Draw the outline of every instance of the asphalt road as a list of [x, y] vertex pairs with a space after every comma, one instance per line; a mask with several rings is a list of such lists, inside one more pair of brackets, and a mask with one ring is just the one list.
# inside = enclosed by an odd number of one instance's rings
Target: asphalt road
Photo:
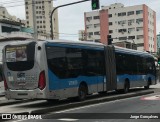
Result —
[[[76, 121], [85, 121], [90, 122], [88, 121], [99, 122], [104, 122], [102, 121], [109, 122], [130, 122], [134, 121], [136, 117], [139, 120], [137, 121], [147, 122], [160, 121], [160, 92], [158, 92], [156, 93], [137, 97], [129, 98], [121, 100], [117, 100], [103, 103], [92, 105], [77, 108], [61, 111], [43, 116], [43, 118], [48, 119], [56, 119], [53, 121], [65, 121], [69, 120]], [[144, 119], [144, 117], [157, 118], [158, 116], [158, 119]]]
[[[17, 102], [16, 104], [7, 104], [1, 103], [2, 106], [0, 107], [1, 111], [8, 113], [9, 111], [12, 113], [17, 112], [21, 113], [34, 110], [39, 111], [37, 112], [41, 113], [41, 110], [44, 115], [42, 115], [43, 120], [35, 120], [36, 122], [47, 121], [45, 122], [52, 121], [59, 121], [57, 122], [64, 121], [83, 121], [87, 122], [91, 121], [96, 122], [106, 122], [110, 121], [115, 122], [115, 121], [122, 122], [129, 121], [134, 121], [134, 119], [127, 119], [131, 117], [131, 115], [136, 116], [140, 116], [140, 114], [136, 113], [141, 113], [141, 114], [146, 116], [145, 114], [145, 113], [149, 113], [147, 116], [153, 115], [154, 116], [158, 116], [160, 119], [160, 115], [154, 114], [156, 113], [160, 113], [159, 104], [160, 106], [160, 84], [158, 84], [153, 86], [150, 90], [154, 90], [155, 94], [150, 94], [137, 97], [133, 97], [120, 99], [117, 97], [122, 95], [121, 94], [111, 93], [111, 95], [107, 93], [107, 98], [109, 97], [113, 97], [117, 98], [117, 99], [110, 101], [104, 102], [104, 101], [96, 104], [84, 105], [81, 107], [72, 107], [68, 108], [67, 106], [70, 106], [72, 103], [65, 101], [64, 101], [66, 105], [61, 109], [59, 109], [64, 111], [54, 112], [50, 111], [50, 109], [55, 109], [54, 105], [50, 104], [46, 104], [45, 100], [39, 101], [19, 101], [20, 103]], [[140, 93], [145, 91], [144, 88], [141, 92], [141, 89], [135, 91], [133, 90], [129, 93], [124, 96], [135, 93]], [[151, 120], [142, 119], [139, 121], [150, 122], [154, 121], [153, 119]], [[147, 96], [150, 96], [149, 99], [159, 99], [157, 100], [147, 100], [148, 98]], [[56, 104], [63, 104], [63, 101], [61, 101]], [[23, 120], [11, 120], [14, 121], [25, 121]], [[103, 97], [96, 97], [96, 99], [100, 99]], [[34, 120], [24, 120], [29, 122]], [[48, 113], [48, 112], [52, 112], [53, 113]], [[41, 108], [45, 108], [45, 110], [43, 109]], [[147, 98], [145, 98], [146, 95]]]

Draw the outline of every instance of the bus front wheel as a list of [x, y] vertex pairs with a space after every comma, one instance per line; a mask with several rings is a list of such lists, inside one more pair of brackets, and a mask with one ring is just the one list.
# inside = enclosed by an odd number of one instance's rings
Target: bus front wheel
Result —
[[80, 84], [78, 91], [78, 100], [81, 101], [85, 100], [86, 99], [87, 91], [87, 86], [84, 84]]

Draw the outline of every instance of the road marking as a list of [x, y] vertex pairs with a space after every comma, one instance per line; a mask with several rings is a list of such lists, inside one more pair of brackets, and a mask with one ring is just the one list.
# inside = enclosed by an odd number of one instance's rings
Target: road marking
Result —
[[154, 96], [142, 97], [141, 100], [160, 100], [160, 95], [156, 95]]
[[78, 121], [78, 119], [65, 118], [61, 118], [63, 119], [59, 119], [57, 120], [66, 121]]

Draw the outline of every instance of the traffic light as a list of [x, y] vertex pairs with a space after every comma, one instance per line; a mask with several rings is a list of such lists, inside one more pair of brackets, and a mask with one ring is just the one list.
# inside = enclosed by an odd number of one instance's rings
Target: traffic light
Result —
[[109, 35], [107, 36], [108, 40], [108, 45], [111, 45], [113, 40], [114, 39], [110, 36], [112, 35]]
[[160, 56], [158, 59], [158, 64], [160, 64]]
[[91, 2], [92, 10], [100, 9], [99, 8], [99, 0], [92, 0]]

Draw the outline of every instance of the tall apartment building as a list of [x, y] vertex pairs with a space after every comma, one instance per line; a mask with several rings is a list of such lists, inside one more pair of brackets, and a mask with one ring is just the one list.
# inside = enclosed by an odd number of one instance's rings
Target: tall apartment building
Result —
[[160, 32], [157, 36], [157, 50], [159, 50], [160, 52]]
[[100, 42], [106, 44], [108, 44], [107, 39], [107, 35], [111, 35], [113, 39], [114, 38], [118, 38], [113, 40], [113, 43], [126, 42], [128, 42], [135, 43], [137, 47], [137, 50], [147, 51], [156, 52], [157, 48], [155, 47], [157, 46], [156, 39], [156, 12], [154, 11], [146, 5], [145, 4], [141, 5], [132, 6], [124, 7], [124, 5], [120, 3], [114, 3], [116, 4], [112, 4], [109, 6], [103, 6], [101, 10], [97, 11], [88, 12], [84, 13], [85, 29], [86, 36], [86, 40], [91, 41]]
[[[39, 34], [46, 35], [50, 36], [50, 18], [51, 12], [54, 8], [53, 7], [53, 0], [30, 0], [25, 0], [25, 7], [26, 15], [27, 27], [33, 27], [33, 4], [32, 6], [33, 1], [35, 2], [35, 14], [37, 29], [37, 31]], [[58, 13], [56, 10], [53, 15], [53, 28], [54, 38], [57, 39], [59, 38], [58, 20]]]

